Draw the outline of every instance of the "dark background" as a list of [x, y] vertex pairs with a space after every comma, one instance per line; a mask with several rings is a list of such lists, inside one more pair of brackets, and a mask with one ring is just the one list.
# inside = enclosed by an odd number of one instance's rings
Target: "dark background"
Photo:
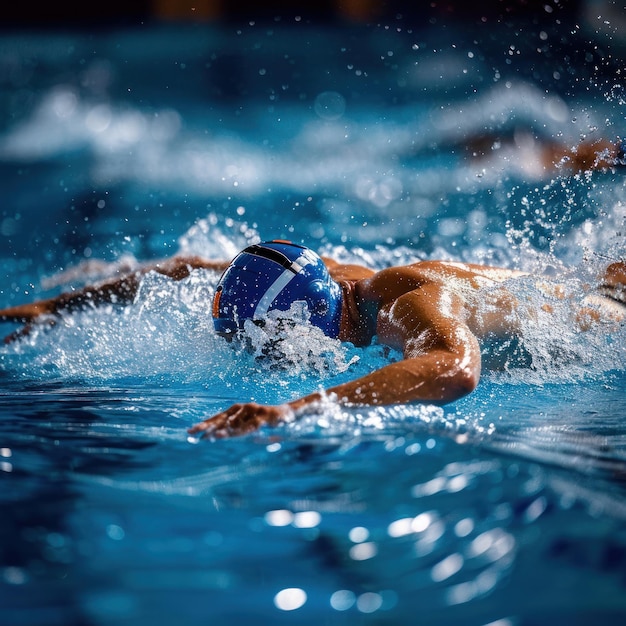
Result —
[[228, 21], [285, 19], [296, 16], [309, 21], [336, 22], [369, 22], [401, 15], [422, 24], [430, 20], [440, 18], [475, 21], [487, 19], [499, 21], [515, 17], [528, 17], [547, 18], [545, 6], [561, 14], [576, 15], [579, 11], [582, 0], [482, 0], [478, 3], [466, 0], [320, 0], [281, 1], [273, 0], [114, 0], [77, 3], [73, 1], [23, 2], [18, 1], [6, 2], [0, 12], [0, 25], [5, 28], [30, 26], [39, 27], [50, 27], [130, 25], [167, 20]]

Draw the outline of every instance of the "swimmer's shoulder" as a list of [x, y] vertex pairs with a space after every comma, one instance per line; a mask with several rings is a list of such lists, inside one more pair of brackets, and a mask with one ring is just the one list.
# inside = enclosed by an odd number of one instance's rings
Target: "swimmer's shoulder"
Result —
[[338, 282], [353, 283], [366, 278], [369, 278], [376, 274], [376, 271], [370, 268], [356, 264], [348, 264], [340, 263], [333, 259], [328, 257], [322, 257], [322, 258], [330, 274], [332, 279]]
[[[410, 277], [424, 284], [439, 283], [446, 284], [451, 278], [462, 281], [468, 281], [476, 286], [481, 286], [486, 283], [500, 283], [515, 278], [528, 275], [522, 271], [477, 264], [439, 260], [426, 260], [395, 268], [390, 268], [381, 272], [391, 274], [396, 273], [401, 279]], [[476, 279], [482, 279], [477, 282]]]
[[426, 272], [432, 276], [438, 273], [444, 277], [452, 275], [457, 278], [464, 279], [480, 278], [495, 283], [501, 283], [511, 279], [525, 276], [529, 273], [519, 270], [478, 264], [449, 261], [426, 261], [420, 263], [417, 269]]
[[331, 258], [325, 257], [321, 257], [327, 267], [332, 278], [338, 282], [356, 282], [363, 279], [374, 278], [378, 281], [384, 282], [388, 280], [400, 279], [404, 277], [422, 278], [422, 282], [428, 281], [428, 276], [433, 277], [437, 276], [441, 273], [443, 268], [452, 267], [452, 263], [437, 261], [419, 261], [411, 264], [388, 267], [380, 270], [375, 270], [361, 265], [340, 263]]
[[450, 261], [430, 260], [423, 260], [411, 264], [391, 267], [376, 271], [361, 265], [340, 263], [331, 258], [322, 257], [332, 278], [338, 282], [357, 282], [364, 279], [372, 279], [383, 284], [388, 282], [407, 281], [414, 284], [414, 288], [429, 283], [442, 283], [451, 278], [470, 280], [477, 278], [481, 278], [493, 283], [499, 283], [514, 278], [527, 275], [528, 273], [516, 270], [483, 265]]

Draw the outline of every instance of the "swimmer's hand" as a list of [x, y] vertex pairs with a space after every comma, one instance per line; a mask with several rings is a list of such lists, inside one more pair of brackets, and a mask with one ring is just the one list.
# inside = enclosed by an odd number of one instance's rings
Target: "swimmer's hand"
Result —
[[294, 420], [294, 411], [290, 404], [272, 405], [263, 405], [250, 402], [248, 403], [236, 404], [224, 411], [219, 413], [188, 429], [189, 433], [193, 435], [199, 434], [203, 438], [215, 439], [243, 435], [256, 430], [266, 424], [272, 426], [282, 422]]

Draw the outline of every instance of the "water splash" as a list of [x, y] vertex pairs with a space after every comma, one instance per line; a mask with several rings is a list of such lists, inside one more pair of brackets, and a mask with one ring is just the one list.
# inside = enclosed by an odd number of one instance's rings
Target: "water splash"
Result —
[[219, 275], [215, 272], [197, 271], [177, 283], [158, 273], [148, 273], [142, 281], [134, 303], [124, 307], [106, 306], [65, 314], [58, 319], [53, 327], [37, 326], [29, 336], [0, 350], [3, 368], [12, 373], [35, 378], [110, 382], [122, 378], [136, 378], [147, 381], [159, 379], [207, 385], [222, 396], [225, 386], [233, 395], [238, 390], [242, 399], [256, 386], [267, 401], [291, 381], [300, 380], [311, 385], [311, 380], [326, 379], [344, 372], [360, 359], [336, 340], [325, 337], [321, 330], [306, 324], [306, 316], [300, 310], [301, 324], [282, 325], [276, 314], [270, 318], [266, 330], [250, 324], [247, 344], [234, 348], [214, 333], [210, 307]]
[[326, 336], [322, 330], [308, 323], [310, 316], [306, 303], [295, 301], [288, 311], [271, 310], [261, 326], [247, 319], [244, 325], [244, 334], [251, 353], [257, 361], [265, 363], [270, 369], [283, 371], [285, 376], [298, 378], [313, 373], [323, 377], [344, 372], [360, 358], [355, 355], [346, 360], [347, 349], [336, 340]]
[[[594, 293], [593, 287], [581, 279], [569, 276], [564, 282], [528, 276], [507, 281], [506, 287], [516, 300], [518, 306], [508, 315], [507, 322], [515, 331], [515, 338], [504, 341], [487, 341], [483, 348], [484, 368], [482, 373], [492, 379], [513, 384], [542, 384], [549, 381], [564, 383], [577, 381], [615, 369], [621, 369], [626, 359], [625, 341], [626, 327], [623, 320], [616, 320], [599, 305], [586, 300], [587, 296]], [[600, 320], [587, 323], [589, 311], [603, 316]], [[478, 309], [488, 307], [486, 297]]]
[[232, 218], [223, 218], [212, 211], [207, 217], [199, 220], [178, 238], [178, 254], [185, 256], [197, 255], [209, 259], [228, 260], [233, 258], [241, 250], [249, 245], [260, 242], [260, 237], [257, 230], [244, 221], [239, 221]]

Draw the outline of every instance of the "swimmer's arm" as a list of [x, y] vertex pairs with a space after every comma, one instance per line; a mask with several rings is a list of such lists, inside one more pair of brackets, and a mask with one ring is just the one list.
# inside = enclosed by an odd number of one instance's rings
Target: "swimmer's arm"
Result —
[[390, 364], [363, 377], [330, 389], [341, 403], [368, 406], [415, 402], [444, 403], [455, 400], [472, 391], [479, 382], [481, 363], [480, 349], [477, 339], [463, 321], [465, 314], [463, 302], [460, 298], [435, 284], [428, 284], [398, 298], [392, 306], [384, 307], [379, 314], [377, 333], [381, 341], [403, 346], [403, 360]]
[[210, 260], [197, 256], [176, 256], [169, 259], [142, 267], [142, 273], [146, 273], [149, 271], [154, 271], [167, 276], [175, 280], [180, 280], [188, 277], [191, 271], [199, 269], [220, 272], [224, 271], [230, 264], [230, 260]]
[[582, 142], [573, 148], [565, 148], [561, 146], [552, 146], [546, 147], [544, 157], [544, 164], [548, 169], [563, 167], [575, 171], [606, 170], [625, 165], [624, 141], [620, 139], [615, 141], [604, 139], [597, 139]]
[[253, 403], [237, 404], [191, 428], [189, 433], [218, 438], [244, 434], [266, 424], [274, 425], [282, 421], [289, 421], [322, 401], [325, 395], [329, 394], [344, 406], [376, 406], [416, 402], [441, 404], [455, 400], [471, 392], [479, 382], [481, 363], [480, 348], [476, 339], [462, 319], [462, 304], [436, 286], [428, 286], [399, 299], [390, 312], [388, 324], [393, 327], [380, 330], [399, 333], [404, 344], [404, 359], [386, 366], [356, 380], [333, 387], [322, 393], [317, 392], [281, 405], [266, 406]]
[[28, 323], [34, 321], [41, 316], [56, 315], [63, 311], [70, 311], [80, 309], [86, 306], [96, 306], [107, 303], [126, 304], [134, 300], [142, 278], [146, 273], [153, 271], [169, 277], [175, 280], [181, 280], [189, 276], [190, 272], [196, 269], [204, 269], [216, 271], [221, 271], [228, 266], [229, 261], [216, 261], [206, 260], [199, 257], [174, 257], [164, 261], [143, 266], [139, 270], [115, 279], [111, 279], [97, 284], [61, 294], [52, 298], [7, 308], [0, 310], [0, 321]]

